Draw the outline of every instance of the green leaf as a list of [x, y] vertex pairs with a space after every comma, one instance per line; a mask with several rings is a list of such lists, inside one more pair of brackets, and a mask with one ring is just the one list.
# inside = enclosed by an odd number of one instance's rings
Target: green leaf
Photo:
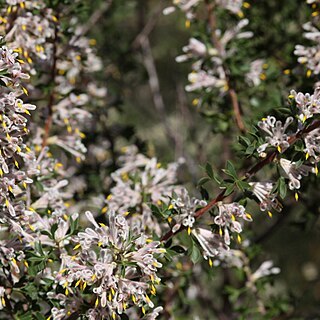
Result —
[[235, 179], [237, 178], [237, 174], [233, 164], [231, 163], [233, 162], [227, 161], [227, 170], [231, 176], [235, 178]]
[[195, 264], [199, 261], [201, 257], [201, 253], [196, 244], [193, 241], [193, 246], [192, 246], [190, 255], [191, 261]]
[[206, 170], [207, 175], [212, 179], [214, 178], [214, 175], [212, 167], [209, 163], [207, 163], [205, 168]]
[[210, 178], [206, 177], [204, 177], [200, 179], [198, 183], [199, 186], [201, 186], [208, 182], [209, 180], [210, 182]]
[[284, 178], [282, 176], [279, 180], [279, 194], [282, 199], [284, 199], [286, 197], [287, 191], [287, 186]]

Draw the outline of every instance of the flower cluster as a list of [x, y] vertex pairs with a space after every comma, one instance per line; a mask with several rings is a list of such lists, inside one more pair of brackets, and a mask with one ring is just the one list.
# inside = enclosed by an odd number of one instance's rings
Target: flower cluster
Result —
[[309, 47], [301, 45], [296, 45], [295, 49], [294, 54], [298, 56], [298, 62], [306, 66], [308, 70], [307, 72], [307, 76], [311, 76], [312, 73], [316, 75], [320, 74], [320, 60], [319, 56], [320, 44], [319, 30], [310, 22], [303, 25], [304, 30], [306, 31], [304, 35], [305, 38], [312, 41], [315, 45]]
[[286, 132], [287, 129], [293, 121], [293, 117], [288, 117], [284, 125], [283, 125], [281, 121], [277, 121], [275, 117], [271, 116], [266, 117], [268, 118], [263, 118], [262, 121], [258, 122], [258, 127], [269, 135], [265, 139], [266, 143], [262, 144], [257, 150], [260, 156], [264, 155], [265, 148], [272, 146], [276, 148], [280, 153], [285, 151], [290, 145], [288, 141], [290, 136]]
[[252, 32], [246, 31], [242, 31], [249, 23], [248, 19], [241, 19], [235, 27], [226, 30], [223, 34], [221, 30], [211, 30], [215, 33], [215, 43], [213, 43], [214, 47], [210, 47], [207, 49], [205, 44], [194, 38], [189, 39], [189, 45], [184, 47], [183, 50], [186, 54], [176, 57], [177, 62], [182, 62], [188, 59], [194, 60], [192, 67], [192, 71], [188, 77], [190, 84], [186, 86], [186, 91], [195, 91], [201, 89], [205, 89], [206, 91], [210, 91], [214, 88], [218, 88], [222, 93], [228, 90], [228, 76], [224, 64], [225, 59], [235, 54], [235, 48], [227, 48], [231, 40], [248, 38], [252, 37]]
[[240, 234], [242, 231], [242, 225], [237, 219], [248, 221], [252, 221], [252, 218], [250, 214], [245, 212], [245, 208], [237, 203], [224, 204], [220, 203], [222, 204], [218, 204], [218, 208], [219, 212], [217, 216], [214, 219], [215, 224], [219, 226], [219, 231], [220, 235], [224, 234], [224, 240], [226, 245], [230, 245], [230, 235], [229, 231], [238, 233], [238, 241], [241, 242]]
[[177, 185], [177, 170], [180, 163], [169, 163], [166, 168], [162, 167], [155, 157], [151, 159], [137, 152], [136, 146], [126, 147], [125, 154], [119, 160], [122, 166], [112, 174], [112, 178], [115, 184], [106, 200], [106, 206], [102, 211], [112, 210], [129, 217], [132, 224], [138, 226], [143, 230], [155, 231], [159, 236], [161, 233], [161, 228], [152, 213], [150, 207], [146, 204], [155, 204], [160, 205], [163, 203], [169, 203], [169, 198], [174, 193], [179, 193], [181, 186]]
[[1, 73], [0, 78], [1, 83], [0, 102], [1, 140], [0, 165], [0, 181], [2, 210], [1, 217], [13, 217], [24, 214], [24, 203], [18, 200], [23, 194], [28, 184], [32, 182], [28, 173], [22, 169], [24, 163], [33, 160], [33, 154], [25, 142], [24, 137], [28, 132], [27, 124], [30, 113], [29, 110], [34, 110], [36, 106], [24, 102], [20, 97], [24, 94], [25, 89], [20, 82], [30, 77], [22, 72], [21, 65], [18, 58], [18, 54], [9, 49], [5, 46], [0, 47], [0, 69]]
[[160, 242], [149, 241], [145, 235], [132, 230], [124, 217], [109, 210], [107, 224], [98, 225], [90, 212], [86, 212], [87, 219], [93, 224], [93, 228], [86, 228], [84, 232], [78, 233], [74, 238], [77, 244], [73, 249], [78, 253], [73, 256], [63, 255], [61, 269], [56, 276], [56, 280], [64, 288], [66, 296], [71, 296], [64, 306], [67, 311], [74, 312], [67, 302], [82, 291], [89, 292], [95, 296], [94, 304], [88, 313], [92, 319], [98, 319], [110, 316], [114, 319], [120, 319], [119, 315], [125, 313], [127, 309], [135, 305], [142, 309], [142, 313], [146, 314], [146, 309], [152, 309], [154, 305], [149, 296], [157, 294], [155, 285], [161, 282], [156, 270], [163, 265], [156, 259], [166, 251], [159, 247]]
[[180, 229], [181, 225], [188, 228], [188, 233], [191, 234], [191, 229], [195, 222], [195, 216], [196, 210], [207, 205], [206, 201], [194, 198], [190, 198], [187, 190], [182, 188], [181, 195], [177, 198], [172, 200], [171, 203], [173, 207], [177, 212], [174, 218], [175, 219], [175, 223], [172, 229], [173, 233]]

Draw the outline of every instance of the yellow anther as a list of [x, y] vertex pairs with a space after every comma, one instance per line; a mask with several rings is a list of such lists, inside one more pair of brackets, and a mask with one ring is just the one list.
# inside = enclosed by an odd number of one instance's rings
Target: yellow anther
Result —
[[75, 287], [79, 286], [80, 282], [81, 284], [81, 279], [80, 279], [76, 282]]
[[79, 244], [75, 245], [73, 249], [74, 250], [76, 250], [81, 247], [81, 246], [80, 242]]
[[212, 268], [213, 264], [211, 257], [210, 259], [209, 257], [208, 262], [210, 267]]
[[280, 146], [278, 146], [277, 149], [280, 154], [282, 151]]
[[259, 75], [259, 78], [263, 81], [265, 81], [267, 79], [266, 74], [262, 73]]
[[268, 213], [268, 215], [271, 219], [273, 215], [272, 214], [269, 210]]
[[6, 303], [4, 297], [1, 297], [1, 301], [3, 306], [6, 306]]
[[58, 22], [58, 20], [56, 16], [52, 15], [51, 17], [54, 22]]
[[237, 238], [238, 243], [240, 243], [241, 245], [242, 240], [240, 235], [238, 233]]
[[27, 185], [25, 181], [22, 183], [22, 184], [25, 190], [26, 188], [27, 190]]
[[157, 163], [156, 167], [159, 168], [161, 167], [161, 163]]
[[221, 226], [219, 229], [219, 235], [222, 236], [223, 234]]
[[232, 213], [231, 217], [232, 221], [235, 221], [236, 219], [234, 215]]
[[87, 282], [83, 282], [82, 290], [84, 291], [87, 285]]
[[109, 194], [106, 199], [107, 200], [111, 200], [112, 196], [113, 195]]
[[299, 197], [297, 192], [295, 192], [295, 200], [298, 201]]
[[318, 168], [316, 164], [315, 167], [315, 174], [318, 175]]
[[188, 30], [189, 29], [191, 25], [191, 22], [188, 18], [185, 22], [185, 26]]
[[112, 295], [115, 295], [115, 291], [113, 287], [111, 287], [111, 291]]
[[307, 152], [305, 156], [306, 160], [309, 158], [309, 153]]
[[65, 295], [68, 296], [69, 292], [68, 288], [66, 288], [65, 291]]
[[247, 213], [245, 213], [246, 217], [250, 219], [252, 219], [252, 218], [251, 214]]
[[197, 106], [199, 102], [199, 99], [196, 98], [192, 100], [192, 104], [193, 106]]
[[141, 309], [143, 314], [147, 313], [146, 312], [144, 307], [142, 305]]
[[161, 199], [160, 201], [159, 199], [157, 202], [157, 206], [158, 204], [160, 206], [162, 203]]
[[97, 43], [96, 39], [91, 39], [90, 38], [89, 43], [91, 46], [95, 46]]
[[26, 88], [22, 86], [21, 87], [24, 93], [28, 96], [28, 92]]
[[249, 8], [251, 7], [250, 3], [246, 2], [243, 2], [243, 7], [248, 9]]
[[134, 295], [132, 295], [132, 300], [135, 304], [136, 303], [136, 299]]
[[105, 207], [103, 207], [101, 211], [103, 214], [107, 212], [108, 208], [106, 205]]
[[308, 71], [307, 69], [306, 77], [309, 78], [311, 77], [312, 73], [313, 72], [309, 69]]
[[239, 18], [243, 18], [244, 16], [244, 14], [241, 10], [237, 12], [237, 14]]
[[191, 229], [189, 225], [188, 229], [189, 230], [187, 231], [189, 236], [191, 233]]
[[29, 266], [28, 262], [26, 261], [24, 261], [24, 264], [27, 269]]
[[98, 296], [95, 302], [95, 307], [98, 307], [99, 303], [99, 301]]
[[168, 219], [167, 219], [170, 224], [172, 221], [172, 217], [168, 217]]
[[286, 75], [288, 75], [292, 72], [291, 71], [290, 69], [286, 69], [282, 72]]
[[110, 292], [108, 295], [108, 300], [111, 301], [112, 299], [112, 294]]
[[151, 283], [151, 288], [150, 292], [154, 295], [156, 295], [156, 289], [154, 285], [152, 284]]

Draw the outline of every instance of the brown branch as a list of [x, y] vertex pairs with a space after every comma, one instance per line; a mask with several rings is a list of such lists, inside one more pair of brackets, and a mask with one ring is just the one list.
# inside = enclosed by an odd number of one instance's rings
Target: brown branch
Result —
[[[280, 153], [277, 151], [270, 151], [264, 159], [260, 161], [245, 173], [243, 180], [246, 180], [250, 178], [268, 164], [273, 162], [274, 158]], [[204, 207], [196, 211], [195, 215], [195, 219], [198, 219], [213, 208], [218, 202], [222, 201], [227, 197], [225, 194], [226, 189], [223, 189], [216, 198], [212, 200]], [[306, 134], [320, 127], [320, 120], [316, 120], [307, 127], [301, 130], [292, 136], [288, 139], [288, 143], [291, 145], [295, 143], [295, 142]], [[186, 227], [182, 226], [173, 234], [172, 230], [168, 231], [160, 240], [164, 242], [168, 240], [175, 235], [186, 229]]]
[[88, 21], [85, 25], [83, 25], [80, 31], [73, 40], [73, 44], [74, 43], [82, 36], [85, 36], [98, 22], [103, 16], [105, 12], [109, 9], [112, 4], [112, 0], [108, 0], [106, 1], [101, 3], [101, 4], [93, 13], [90, 17]]
[[[226, 79], [228, 88], [228, 93], [233, 109], [233, 111], [237, 127], [241, 132], [245, 133], [246, 129], [242, 119], [241, 110], [237, 94], [231, 82], [230, 77], [230, 72], [226, 65], [222, 65], [223, 68], [226, 75]], [[219, 39], [216, 34], [217, 25], [216, 21], [216, 17], [214, 13], [214, 4], [207, 0], [205, 1], [208, 15], [208, 22], [210, 26], [211, 30], [211, 41], [214, 46], [218, 51], [221, 58], [223, 57], [223, 48]]]

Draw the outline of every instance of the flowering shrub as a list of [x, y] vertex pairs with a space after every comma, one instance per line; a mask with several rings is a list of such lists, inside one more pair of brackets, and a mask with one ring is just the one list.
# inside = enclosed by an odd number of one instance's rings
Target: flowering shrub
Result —
[[[146, 20], [146, 9], [139, 1], [134, 5], [113, 1], [0, 0], [0, 189], [0, 319], [42, 320], [83, 319], [262, 319], [307, 318], [309, 314], [299, 308], [281, 276], [280, 260], [261, 245], [264, 239], [273, 236], [290, 212], [299, 211], [300, 215], [292, 223], [307, 229], [309, 224], [316, 224], [319, 213], [316, 195], [320, 157], [320, 86], [317, 78], [319, 74], [319, 1], [290, 5], [294, 10], [301, 7], [310, 21], [295, 21], [292, 28], [303, 45], [295, 43], [279, 57], [260, 50], [260, 39], [264, 34], [266, 41], [276, 26], [262, 32], [257, 25], [265, 18], [263, 4], [226, 0], [175, 0], [166, 7], [151, 5], [155, 12]], [[176, 56], [164, 57], [177, 69], [186, 66], [185, 85], [177, 85], [177, 105], [180, 113], [167, 109], [159, 81], [164, 76], [156, 69], [157, 58], [150, 39], [157, 19], [175, 20], [173, 25], [189, 38], [181, 48], [174, 39]], [[139, 18], [139, 31], [131, 38], [118, 30], [119, 19], [134, 7]], [[155, 109], [146, 121], [142, 112], [138, 117], [128, 110], [137, 95], [144, 101], [145, 91]], [[317, 268], [311, 262], [303, 267], [306, 280], [319, 283]], [[154, 114], [161, 119], [160, 132], [154, 122]], [[164, 135], [170, 141], [164, 148], [160, 141]], [[320, 311], [313, 307], [310, 317], [317, 317]], [[270, 5], [281, 6], [277, 1], [270, 1]], [[148, 89], [142, 78], [147, 77]]]

